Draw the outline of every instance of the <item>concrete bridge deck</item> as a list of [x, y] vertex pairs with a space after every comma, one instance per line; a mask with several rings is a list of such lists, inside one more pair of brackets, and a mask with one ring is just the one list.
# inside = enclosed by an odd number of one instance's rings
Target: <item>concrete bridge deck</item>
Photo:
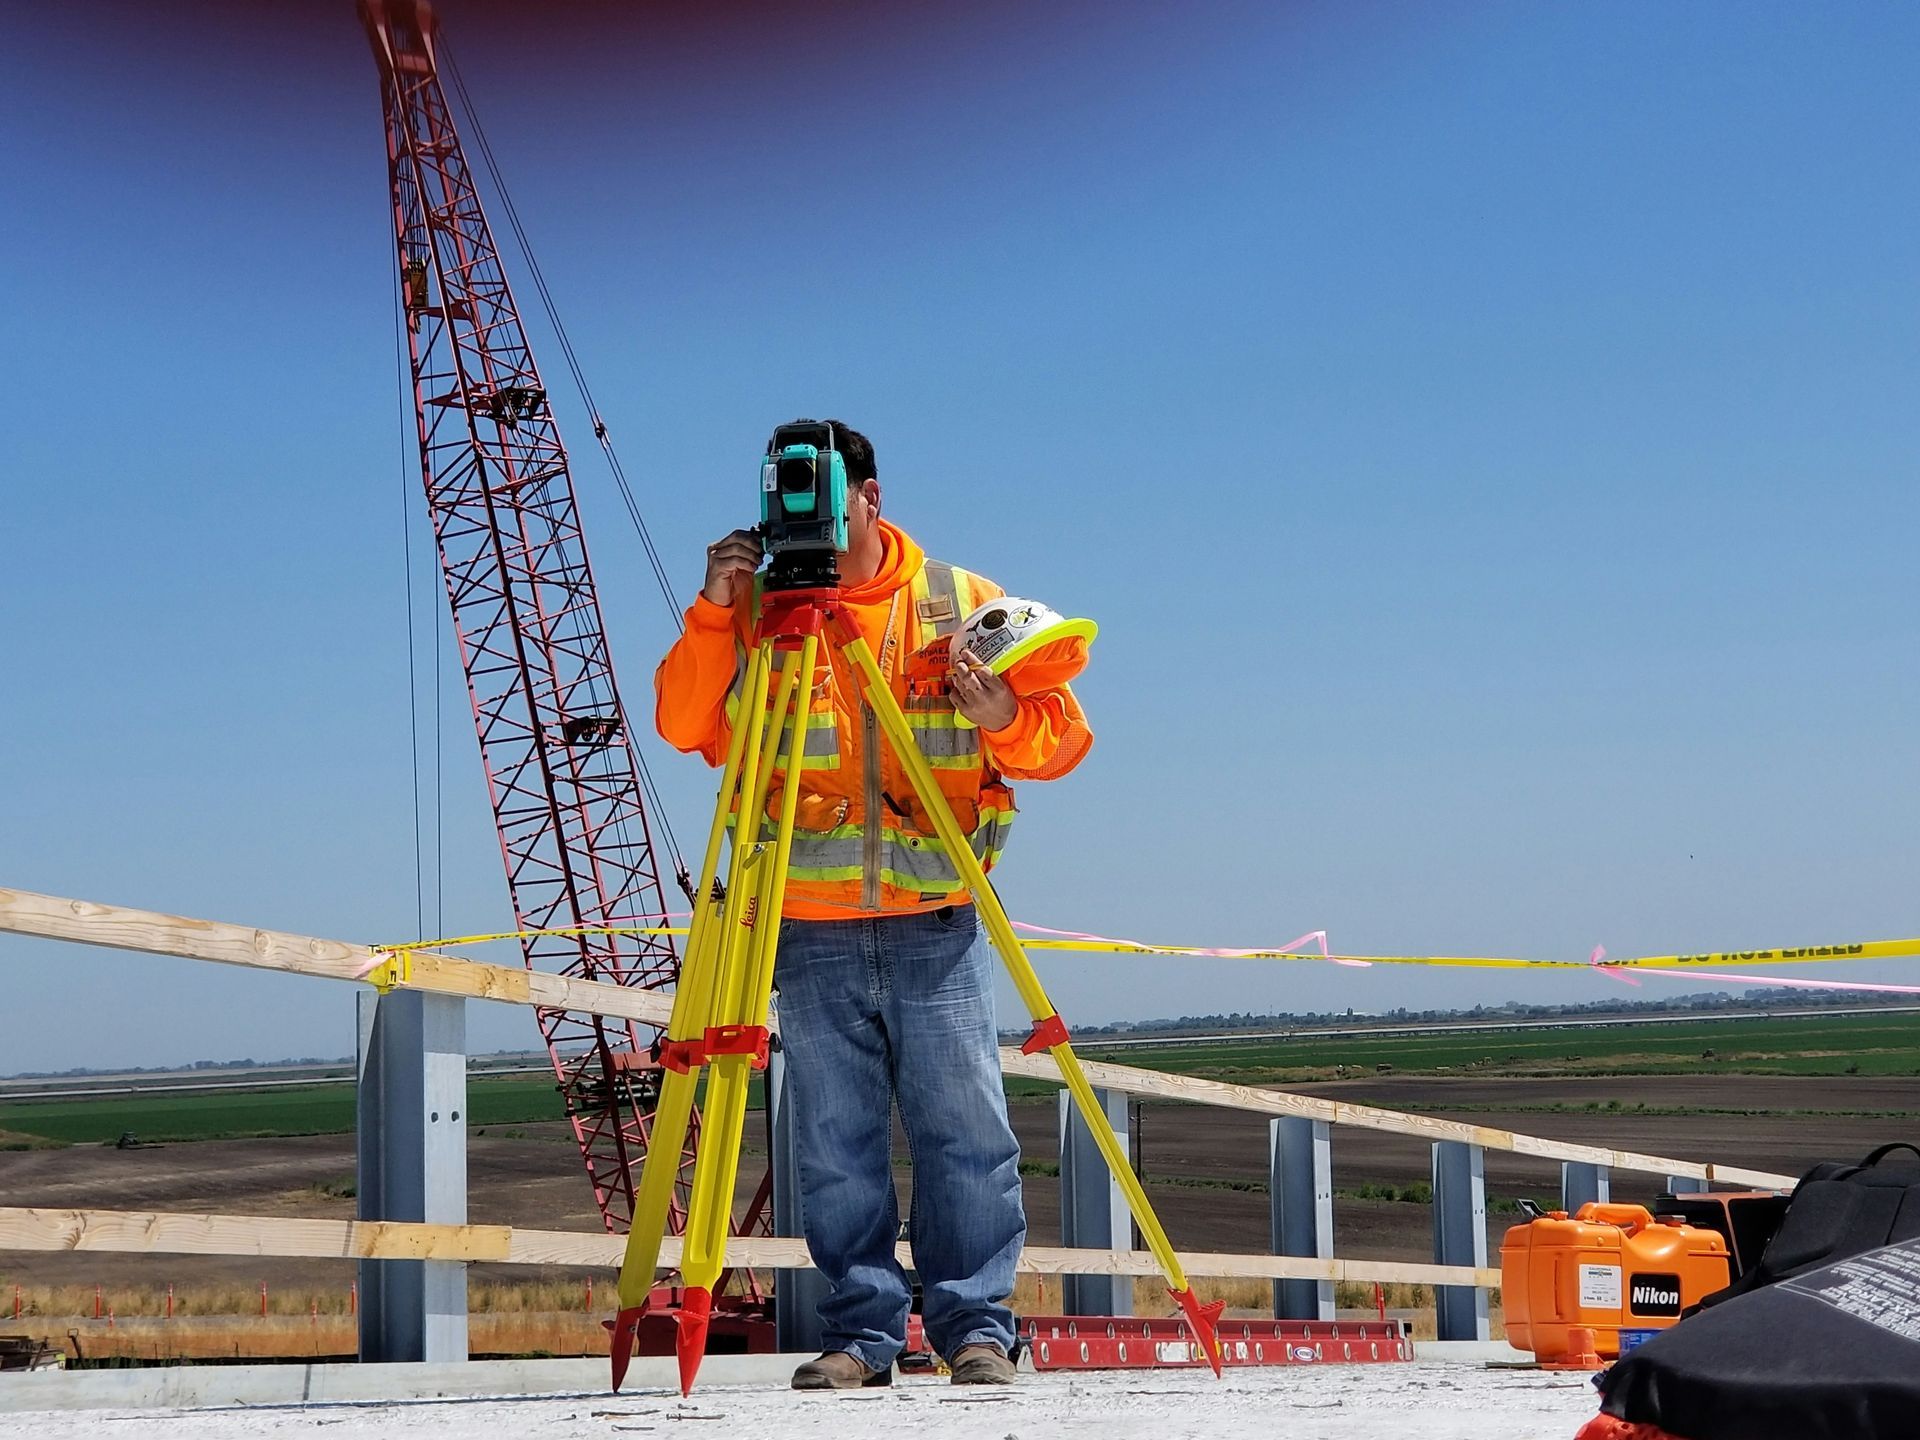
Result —
[[[681, 1400], [662, 1361], [637, 1361], [628, 1392], [613, 1397], [604, 1390], [604, 1361], [478, 1362], [462, 1366], [249, 1366], [11, 1376], [0, 1381], [0, 1435], [50, 1440], [97, 1440], [102, 1433], [146, 1440], [299, 1440], [404, 1440], [499, 1435], [521, 1440], [578, 1440], [640, 1433], [728, 1440], [1151, 1440], [1402, 1440], [1570, 1440], [1598, 1407], [1586, 1375], [1488, 1369], [1484, 1356], [1506, 1347], [1427, 1345], [1416, 1363], [1231, 1370], [1222, 1381], [1192, 1370], [1027, 1374], [1013, 1387], [955, 1388], [940, 1378], [905, 1380], [888, 1390], [796, 1395], [784, 1386], [795, 1356], [711, 1357], [694, 1397]], [[547, 1394], [501, 1394], [500, 1386]]]

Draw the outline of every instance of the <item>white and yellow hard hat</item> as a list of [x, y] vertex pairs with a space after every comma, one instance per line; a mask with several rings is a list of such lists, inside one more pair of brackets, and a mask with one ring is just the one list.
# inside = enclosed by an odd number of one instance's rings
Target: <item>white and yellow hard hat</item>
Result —
[[1064, 617], [1045, 604], [1006, 595], [982, 605], [971, 612], [950, 640], [950, 662], [957, 663], [964, 650], [971, 650], [978, 661], [994, 673], [1003, 675], [1014, 667], [1047, 651], [1045, 658], [1075, 673], [1085, 665], [1087, 651], [1099, 628], [1091, 619]]

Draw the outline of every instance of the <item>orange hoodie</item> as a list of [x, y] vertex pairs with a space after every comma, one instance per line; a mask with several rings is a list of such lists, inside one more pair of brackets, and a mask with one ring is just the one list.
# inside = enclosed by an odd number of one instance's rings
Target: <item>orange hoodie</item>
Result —
[[[661, 663], [655, 675], [657, 730], [676, 749], [701, 755], [712, 767], [722, 764], [730, 737], [725, 706], [756, 620], [750, 591], [729, 610], [698, 596], [686, 614], [686, 630]], [[1091, 732], [1068, 686], [1037, 663], [1020, 669], [1015, 720], [1001, 730], [980, 732], [990, 789], [1005, 797], [998, 777], [1051, 779], [1074, 768], [1091, 744]], [[889, 616], [893, 617], [897, 650], [910, 643], [908, 589], [926, 562], [922, 550], [903, 530], [881, 520], [882, 560], [874, 578], [840, 592], [845, 613], [876, 655], [885, 655]], [[791, 919], [845, 919], [863, 913], [927, 910], [966, 900], [964, 892], [918, 893], [890, 884], [850, 902], [844, 886], [790, 882], [784, 913]], [[830, 833], [835, 825], [865, 825], [864, 804], [848, 783], [852, 774], [812, 770], [801, 772], [800, 830]], [[862, 727], [854, 667], [830, 641], [825, 664], [830, 673], [841, 747], [851, 773]], [[912, 791], [888, 756], [887, 793], [895, 818], [885, 822], [930, 835], [930, 826], [914, 824], [894, 798]], [[962, 828], [970, 832], [996, 802], [950, 796]], [[973, 606], [1003, 593], [978, 577], [970, 577]], [[901, 663], [890, 666], [899, 694]]]

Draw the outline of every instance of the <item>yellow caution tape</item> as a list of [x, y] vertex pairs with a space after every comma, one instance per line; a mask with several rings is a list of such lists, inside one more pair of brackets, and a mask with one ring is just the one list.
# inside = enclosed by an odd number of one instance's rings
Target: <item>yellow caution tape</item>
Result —
[[1617, 963], [1662, 968], [1815, 962], [1907, 957], [1920, 954], [1920, 939], [1906, 939], [1764, 950], [1716, 952], [1649, 957]]
[[[1117, 940], [1067, 939], [1022, 939], [1024, 949], [1192, 958], [1328, 963], [1344, 961], [1356, 964], [1535, 970], [1648, 969], [1686, 969], [1920, 957], [1920, 937], [1913, 938], [1824, 945], [1602, 959], [1597, 961], [1537, 960], [1506, 957], [1318, 954], [1276, 950], [1237, 950], [1226, 952], [1196, 947], [1151, 945]], [[685, 926], [591, 926], [488, 933], [371, 946], [403, 960], [408, 952], [473, 944], [546, 937], [634, 935], [643, 936], [685, 936]]]
[[399, 953], [483, 943], [546, 937], [572, 937], [598, 935], [685, 936], [687, 927], [661, 926], [584, 926], [580, 927], [556, 927], [506, 932], [484, 933], [396, 943], [381, 943], [368, 947], [378, 951]]
[[1076, 940], [1027, 940], [1022, 943], [1030, 950], [1090, 951], [1145, 955], [1171, 955], [1192, 958], [1300, 961], [1320, 963], [1345, 961], [1366, 964], [1514, 969], [1676, 969], [1914, 957], [1920, 955], [1920, 938], [1833, 945], [1604, 959], [1596, 961], [1538, 960], [1505, 957], [1374, 955], [1280, 951], [1218, 951], [1186, 947], [1163, 947], [1124, 942], [1096, 942]]

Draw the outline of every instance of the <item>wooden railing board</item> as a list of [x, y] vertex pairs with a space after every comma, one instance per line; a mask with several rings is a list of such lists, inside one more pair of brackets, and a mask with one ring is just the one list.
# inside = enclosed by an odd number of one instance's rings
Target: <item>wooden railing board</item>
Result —
[[[626, 1239], [598, 1232], [565, 1232], [499, 1226], [431, 1224], [109, 1210], [0, 1207], [0, 1251], [213, 1255], [254, 1257], [401, 1260], [619, 1268]], [[1192, 1274], [1214, 1278], [1306, 1279], [1363, 1282], [1499, 1286], [1499, 1270], [1397, 1262], [1181, 1252], [1182, 1265]], [[1152, 1253], [1029, 1246], [1021, 1253], [1016, 1268], [1023, 1273], [1157, 1276], [1161, 1270]], [[737, 1236], [727, 1244], [731, 1264], [768, 1270], [813, 1268], [804, 1240]], [[671, 1236], [663, 1241], [659, 1261], [665, 1269], [679, 1265], [681, 1240]], [[903, 1243], [897, 1250], [902, 1265], [912, 1265], [911, 1247]]]
[[[44, 938], [334, 980], [366, 982], [366, 972], [386, 955], [371, 946], [0, 888], [0, 931]], [[409, 988], [485, 1001], [571, 1010], [664, 1025], [672, 1007], [669, 994], [470, 960], [430, 951], [411, 952]]]

